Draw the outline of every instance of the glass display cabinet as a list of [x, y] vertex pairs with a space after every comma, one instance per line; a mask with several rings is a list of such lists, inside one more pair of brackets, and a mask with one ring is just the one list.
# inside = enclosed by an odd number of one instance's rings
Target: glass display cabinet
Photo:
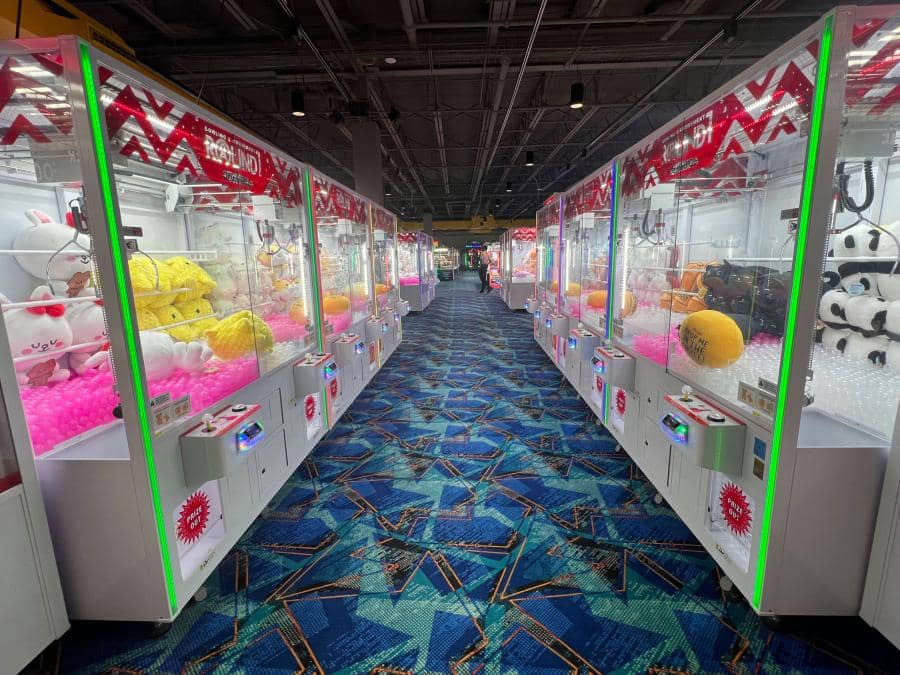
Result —
[[564, 371], [571, 383], [586, 401], [603, 417], [602, 386], [598, 391], [594, 368], [595, 349], [607, 338], [607, 307], [610, 297], [608, 289], [611, 213], [613, 186], [613, 164], [605, 166], [571, 189], [564, 195], [563, 245], [564, 249], [563, 312], [570, 320], [568, 337], [564, 345]]
[[533, 296], [534, 290], [537, 262], [537, 251], [535, 245], [535, 228], [515, 228], [505, 231], [501, 236], [501, 242], [503, 266], [502, 275], [502, 296], [509, 308], [514, 310], [523, 309], [528, 298]]
[[432, 237], [422, 232], [401, 232], [398, 236], [398, 252], [400, 288], [400, 297], [408, 303], [412, 311], [422, 312], [433, 299], [435, 280], [433, 246]]
[[499, 242], [488, 244], [486, 249], [486, 253], [488, 257], [488, 278], [489, 284], [492, 289], [499, 289], [501, 286], [501, 250]]
[[900, 104], [894, 79], [900, 24], [897, 7], [839, 8], [620, 157], [621, 189], [613, 230], [616, 245], [612, 306], [616, 394], [606, 396], [609, 417], [618, 414], [628, 422], [613, 433], [760, 614], [857, 614], [878, 502], [900, 396], [900, 287], [899, 283], [900, 162], [897, 139]]
[[0, 67], [5, 85], [0, 118], [0, 193], [9, 218], [3, 232], [0, 301], [7, 335], [0, 358], [14, 370], [47, 510], [71, 618], [170, 622], [322, 434], [307, 434], [308, 416], [296, 414], [292, 364], [314, 349], [316, 330], [302, 165], [159, 82], [74, 37], [0, 43]]
[[562, 223], [561, 219], [562, 201], [560, 196], [555, 195], [546, 201], [544, 205], [536, 214], [536, 246], [537, 270], [534, 302], [529, 304], [528, 308], [533, 314], [535, 339], [556, 363], [560, 335], [567, 331], [567, 320], [564, 315], [558, 313], [561, 303], [560, 285], [561, 231]]
[[378, 340], [379, 366], [383, 364], [401, 342], [402, 338], [401, 318], [409, 311], [407, 303], [400, 300], [397, 248], [397, 215], [373, 204], [372, 209], [373, 279], [378, 319], [375, 332]]
[[339, 183], [311, 169], [309, 180], [313, 201], [313, 219], [318, 267], [320, 323], [323, 327], [321, 352], [333, 353], [340, 373], [330, 384], [328, 403], [330, 407], [328, 418], [332, 426], [337, 422], [377, 368], [377, 332], [366, 325], [376, 315], [371, 267], [372, 251], [369, 235], [370, 204], [367, 199]]
[[458, 261], [458, 250], [454, 248], [444, 247], [435, 247], [434, 252], [434, 261], [438, 280], [445, 280], [450, 281], [455, 279], [456, 272], [459, 266]]

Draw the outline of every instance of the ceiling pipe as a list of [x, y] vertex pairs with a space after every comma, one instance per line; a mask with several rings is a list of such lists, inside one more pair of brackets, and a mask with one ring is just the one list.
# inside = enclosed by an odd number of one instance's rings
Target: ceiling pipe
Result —
[[509, 62], [506, 58], [502, 64], [499, 77], [495, 85], [493, 101], [486, 122], [482, 127], [480, 142], [481, 147], [478, 152], [478, 169], [472, 178], [472, 195], [473, 203], [477, 195], [477, 191], [485, 171], [487, 155], [484, 151], [492, 139], [501, 102], [509, 67]]
[[[646, 92], [636, 101], [616, 120], [587, 144], [584, 159], [594, 154], [602, 145], [605, 139], [620, 132], [638, 118], [647, 112], [649, 108], [645, 106], [653, 95], [659, 91], [670, 82], [710, 47], [723, 37], [728, 24], [742, 20], [756, 7], [764, 0], [751, 0], [732, 16], [704, 43]], [[577, 162], [556, 177], [557, 182], [570, 172], [581, 162]]]
[[478, 181], [473, 190], [472, 197], [473, 201], [478, 198], [481, 178], [489, 169], [496, 155], [500, 142], [508, 124], [511, 115], [523, 80], [525, 75], [528, 62], [549, 0], [541, 0], [528, 42], [520, 64], [518, 74], [508, 105], [491, 151], [488, 156], [484, 172], [480, 172]]
[[[674, 23], [680, 21], [698, 23], [724, 22], [733, 18], [731, 14], [669, 14], [611, 17], [597, 17], [548, 19], [542, 23], [546, 27], [597, 25], [627, 25], [636, 24], [641, 25]], [[488, 29], [494, 27], [507, 29], [528, 27], [533, 24], [529, 20], [492, 20], [421, 22], [414, 24], [415, 30], [445, 30]], [[765, 12], [754, 15], [752, 19], [764, 20], [813, 19], [821, 16], [821, 11], [797, 11], [793, 12]]]
[[416, 30], [415, 25], [412, 8], [409, 0], [399, 0], [403, 22], [403, 28], [407, 36], [409, 44], [413, 49], [418, 47]]

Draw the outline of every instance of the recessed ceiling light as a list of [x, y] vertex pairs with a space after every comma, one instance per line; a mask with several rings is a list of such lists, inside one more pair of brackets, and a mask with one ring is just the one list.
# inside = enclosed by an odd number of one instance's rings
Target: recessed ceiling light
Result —
[[395, 57], [389, 56], [384, 58], [384, 62], [389, 65], [394, 65], [397, 63], [397, 59]]

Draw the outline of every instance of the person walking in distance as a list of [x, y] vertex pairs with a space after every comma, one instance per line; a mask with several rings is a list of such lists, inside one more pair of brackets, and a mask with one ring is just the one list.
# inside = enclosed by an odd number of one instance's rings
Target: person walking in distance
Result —
[[479, 257], [478, 272], [481, 283], [481, 287], [478, 293], [484, 293], [486, 288], [488, 293], [492, 290], [488, 280], [488, 265], [486, 256], [483, 255]]

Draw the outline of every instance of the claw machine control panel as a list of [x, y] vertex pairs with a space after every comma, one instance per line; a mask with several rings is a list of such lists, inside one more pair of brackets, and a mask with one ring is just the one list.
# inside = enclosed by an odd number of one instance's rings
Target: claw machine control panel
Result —
[[409, 311], [409, 302], [400, 298], [400, 280], [399, 275], [397, 219], [396, 215], [380, 207], [372, 205], [373, 278], [377, 304], [377, 319], [371, 325], [367, 324], [367, 339], [377, 347], [377, 363], [373, 360], [370, 365], [373, 372], [384, 363], [402, 342], [402, 319]]
[[307, 438], [312, 439], [323, 434], [329, 427], [334, 415], [334, 407], [340, 396], [340, 369], [333, 355], [329, 353], [309, 354], [293, 365], [293, 375], [295, 390], [295, 396], [301, 407], [304, 416]]

